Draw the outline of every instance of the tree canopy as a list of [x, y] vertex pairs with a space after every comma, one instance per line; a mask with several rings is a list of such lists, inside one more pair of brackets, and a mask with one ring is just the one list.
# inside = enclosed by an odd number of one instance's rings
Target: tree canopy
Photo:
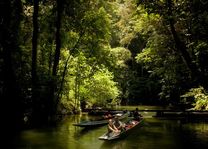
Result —
[[151, 0], [56, 0], [2, 0], [1, 7], [7, 8], [0, 10], [1, 14], [0, 51], [1, 55], [0, 60], [0, 96], [2, 100], [2, 107], [3, 111], [10, 109], [5, 118], [6, 120], [15, 113], [15, 119], [11, 124], [18, 124], [20, 125], [36, 123], [38, 125], [56, 120], [56, 114], [65, 113], [75, 113], [80, 112], [83, 108], [95, 106], [110, 106], [120, 104], [171, 104], [178, 105], [183, 104], [193, 108], [202, 110], [207, 109], [208, 69], [208, 14], [207, 9], [208, 3], [201, 0], [190, 1], [186, 0], [159, 0], [155, 1]]

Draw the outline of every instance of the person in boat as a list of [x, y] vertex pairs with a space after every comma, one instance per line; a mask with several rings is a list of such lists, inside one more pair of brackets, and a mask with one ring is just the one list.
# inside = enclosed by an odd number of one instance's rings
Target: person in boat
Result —
[[117, 129], [117, 130], [121, 131], [123, 128], [123, 123], [120, 121], [119, 120], [117, 116], [115, 116], [113, 124]]
[[115, 127], [114, 123], [113, 125], [113, 120], [111, 119], [109, 119], [108, 128], [108, 134], [110, 134], [112, 132], [116, 132], [116, 133], [120, 131]]
[[104, 114], [103, 118], [105, 119], [108, 119], [113, 117], [110, 111], [109, 110]]
[[141, 120], [142, 116], [139, 112], [137, 107], [136, 109], [133, 113], [134, 120]]

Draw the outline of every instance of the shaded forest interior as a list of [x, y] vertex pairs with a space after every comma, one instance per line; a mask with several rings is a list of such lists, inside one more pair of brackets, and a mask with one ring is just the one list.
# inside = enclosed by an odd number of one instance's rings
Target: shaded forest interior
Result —
[[95, 106], [110, 107], [117, 105], [135, 105], [139, 104], [158, 105], [172, 105], [182, 108], [190, 108], [198, 110], [208, 110], [208, 38], [208, 2], [204, 0], [181, 0], [175, 1], [169, 0], [69, 0], [1, 0], [0, 7], [0, 91], [2, 122], [4, 128], [8, 128], [12, 131], [28, 127], [41, 126], [55, 123], [58, 119], [57, 114], [79, 113], [82, 108]]

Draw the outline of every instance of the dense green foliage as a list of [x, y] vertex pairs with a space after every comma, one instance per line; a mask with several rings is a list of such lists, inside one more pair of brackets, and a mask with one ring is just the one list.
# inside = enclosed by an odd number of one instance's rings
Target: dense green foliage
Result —
[[[1, 35], [0, 52], [2, 55], [0, 58], [0, 72], [1, 76], [0, 85], [0, 94], [2, 101], [2, 105], [11, 109], [6, 117], [11, 117], [12, 113], [16, 113], [14, 122], [20, 124], [23, 122], [30, 123], [46, 123], [55, 119], [57, 113], [78, 113], [83, 107], [102, 106], [111, 106], [117, 104], [172, 104], [177, 105], [181, 103], [186, 104], [195, 105], [195, 109], [207, 109], [207, 99], [206, 94], [208, 87], [207, 80], [208, 82], [208, 21], [207, 2], [198, 0], [194, 1], [182, 0], [177, 1], [171, 0], [159, 0], [155, 1], [149, 0], [58, 0], [31, 1], [27, 0], [3, 0], [0, 5], [9, 9], [1, 9]], [[190, 90], [195, 93], [195, 99], [191, 97], [189, 102], [184, 102], [185, 93]], [[202, 92], [195, 92], [195, 88], [203, 85], [203, 97], [201, 96]]]
[[[183, 102], [187, 102], [193, 103], [193, 105], [195, 107], [192, 109], [197, 110], [208, 110], [208, 97], [207, 93], [203, 87], [198, 87], [200, 88], [194, 88], [190, 89], [190, 91], [181, 96], [183, 98]], [[195, 103], [194, 104], [193, 101], [194, 99]]]
[[[161, 88], [160, 97], [162, 98], [169, 99], [170, 102], [177, 104], [181, 101], [180, 97], [187, 89], [201, 85], [207, 90], [207, 69], [206, 71], [207, 64], [205, 61], [207, 55], [205, 54], [207, 49], [207, 39], [203, 37], [207, 36], [207, 11], [205, 8], [207, 5], [207, 3], [202, 1], [177, 1], [168, 0], [164, 1], [155, 1], [153, 6], [151, 1], [138, 1], [139, 8], [145, 8], [145, 12], [143, 12], [143, 18], [139, 24], [139, 33], [144, 34], [148, 41], [145, 47], [142, 52], [138, 54], [136, 58], [139, 63], [144, 64], [146, 70], [150, 71], [150, 76], [157, 76], [160, 81]], [[146, 31], [141, 27], [145, 25], [149, 27]]]

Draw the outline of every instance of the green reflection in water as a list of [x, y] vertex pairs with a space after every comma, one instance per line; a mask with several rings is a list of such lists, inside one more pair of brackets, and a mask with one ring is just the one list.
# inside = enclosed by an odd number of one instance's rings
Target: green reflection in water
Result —
[[107, 142], [98, 139], [98, 137], [105, 133], [107, 129], [106, 126], [101, 127], [92, 129], [89, 130], [73, 126], [73, 124], [84, 120], [95, 119], [95, 117], [91, 117], [86, 114], [80, 115], [70, 116], [62, 122], [55, 128], [40, 129], [30, 130], [23, 131], [20, 135], [16, 137], [14, 144], [16, 149], [182, 149], [186, 148], [193, 149], [199, 149], [208, 148], [208, 123], [183, 123], [178, 120], [161, 120], [154, 118], [149, 117], [147, 112], [143, 125], [138, 127], [131, 133], [123, 139], [115, 141]]

